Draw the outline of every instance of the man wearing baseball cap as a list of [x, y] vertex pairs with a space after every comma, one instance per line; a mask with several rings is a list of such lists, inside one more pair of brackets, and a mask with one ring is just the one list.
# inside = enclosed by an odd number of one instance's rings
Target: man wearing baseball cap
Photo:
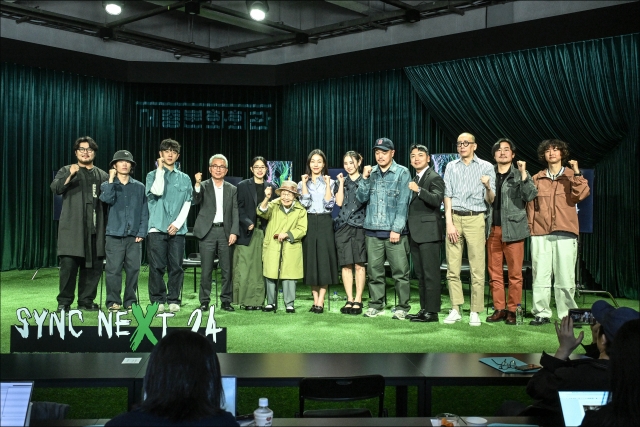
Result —
[[553, 356], [544, 352], [540, 360], [541, 369], [532, 377], [527, 386], [527, 394], [538, 401], [519, 415], [536, 415], [548, 417], [551, 425], [562, 422], [561, 409], [557, 391], [562, 390], [610, 390], [610, 384], [607, 370], [609, 363], [609, 351], [617, 333], [621, 326], [627, 322], [639, 318], [640, 314], [636, 310], [626, 307], [615, 308], [603, 300], [597, 300], [590, 309], [596, 323], [590, 324], [593, 343], [584, 347], [592, 357], [570, 360], [569, 356], [582, 342], [584, 335], [583, 330], [575, 338], [572, 316], [565, 316], [560, 323], [555, 325], [559, 343], [559, 348]]
[[[147, 237], [148, 213], [147, 200], [145, 186], [140, 182], [132, 178], [131, 174], [136, 164], [131, 153], [125, 149], [116, 152], [109, 166], [109, 180], [101, 184], [100, 200], [110, 206], [106, 230], [106, 242], [105, 246], [106, 258], [106, 279], [107, 295], [106, 300], [109, 311], [116, 312], [123, 308], [130, 311], [133, 303], [137, 301], [136, 293], [141, 262], [141, 248], [143, 239]], [[121, 297], [123, 267], [126, 274], [124, 301]]]
[[407, 222], [408, 208], [410, 197], [409, 183], [411, 179], [409, 171], [406, 167], [397, 164], [393, 159], [395, 152], [394, 143], [387, 138], [380, 138], [375, 141], [373, 148], [377, 165], [372, 168], [369, 164], [363, 168], [362, 180], [355, 195], [360, 203], [368, 203], [364, 225], [368, 264], [369, 288], [370, 292], [369, 307], [364, 317], [376, 317], [384, 314], [384, 303], [386, 283], [384, 262], [388, 260], [395, 285], [398, 301], [392, 319], [404, 320], [410, 308], [409, 302], [410, 292], [408, 255], [409, 249]]

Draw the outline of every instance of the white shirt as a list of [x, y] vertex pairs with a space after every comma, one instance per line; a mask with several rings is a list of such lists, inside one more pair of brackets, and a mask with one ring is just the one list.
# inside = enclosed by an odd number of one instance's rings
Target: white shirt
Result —
[[217, 187], [212, 178], [213, 187], [215, 192], [216, 204], [216, 213], [214, 218], [213, 223], [223, 223], [223, 193], [224, 181], [220, 187]]

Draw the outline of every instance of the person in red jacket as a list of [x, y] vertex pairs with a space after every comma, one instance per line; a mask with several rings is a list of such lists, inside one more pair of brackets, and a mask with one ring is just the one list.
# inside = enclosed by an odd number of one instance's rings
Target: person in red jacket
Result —
[[576, 160], [569, 160], [569, 150], [566, 142], [555, 139], [542, 141], [537, 150], [539, 158], [547, 163], [548, 167], [533, 176], [533, 181], [538, 191], [537, 197], [527, 204], [528, 221], [531, 233], [531, 247], [533, 278], [533, 303], [532, 314], [536, 317], [529, 324], [537, 326], [549, 323], [552, 312], [550, 305], [552, 277], [558, 318], [566, 317], [569, 309], [578, 307], [574, 301], [575, 285], [575, 265], [577, 257], [577, 241], [579, 228], [576, 204], [589, 196], [590, 192], [587, 180], [582, 175]]

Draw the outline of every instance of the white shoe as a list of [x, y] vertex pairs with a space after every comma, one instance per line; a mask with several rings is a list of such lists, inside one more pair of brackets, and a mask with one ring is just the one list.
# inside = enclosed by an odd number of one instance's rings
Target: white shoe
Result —
[[443, 323], [448, 324], [453, 324], [461, 320], [463, 318], [462, 317], [458, 311], [454, 309], [450, 310], [449, 314], [443, 321]]
[[403, 310], [397, 310], [394, 312], [394, 316], [393, 314], [392, 319], [399, 320], [405, 320], [406, 316], [407, 313]]
[[164, 313], [165, 309], [165, 305], [163, 304], [159, 304], [157, 312], [160, 313]]
[[378, 310], [374, 308], [370, 308], [364, 313], [364, 317], [375, 317], [380, 316], [385, 314], [384, 310]]
[[172, 314], [173, 313], [180, 311], [180, 306], [179, 304], [175, 304], [171, 303], [173, 304], [169, 304], [169, 310]]
[[471, 312], [470, 314], [470, 318], [469, 325], [472, 326], [480, 326], [481, 324], [481, 320], [480, 320], [478, 312]]

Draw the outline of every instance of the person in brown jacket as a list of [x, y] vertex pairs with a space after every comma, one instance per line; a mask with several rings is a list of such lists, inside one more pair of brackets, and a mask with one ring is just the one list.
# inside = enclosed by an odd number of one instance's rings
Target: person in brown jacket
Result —
[[569, 160], [569, 151], [567, 143], [556, 139], [542, 141], [537, 150], [540, 160], [546, 161], [548, 167], [533, 176], [533, 181], [538, 191], [537, 197], [527, 204], [528, 221], [531, 232], [531, 249], [533, 273], [533, 303], [532, 314], [536, 317], [529, 324], [537, 326], [549, 323], [552, 312], [550, 306], [551, 289], [553, 277], [558, 319], [567, 316], [569, 309], [578, 307], [574, 301], [575, 285], [575, 265], [577, 257], [577, 240], [579, 228], [576, 204], [586, 198], [590, 193], [588, 182], [582, 175], [575, 160]]

